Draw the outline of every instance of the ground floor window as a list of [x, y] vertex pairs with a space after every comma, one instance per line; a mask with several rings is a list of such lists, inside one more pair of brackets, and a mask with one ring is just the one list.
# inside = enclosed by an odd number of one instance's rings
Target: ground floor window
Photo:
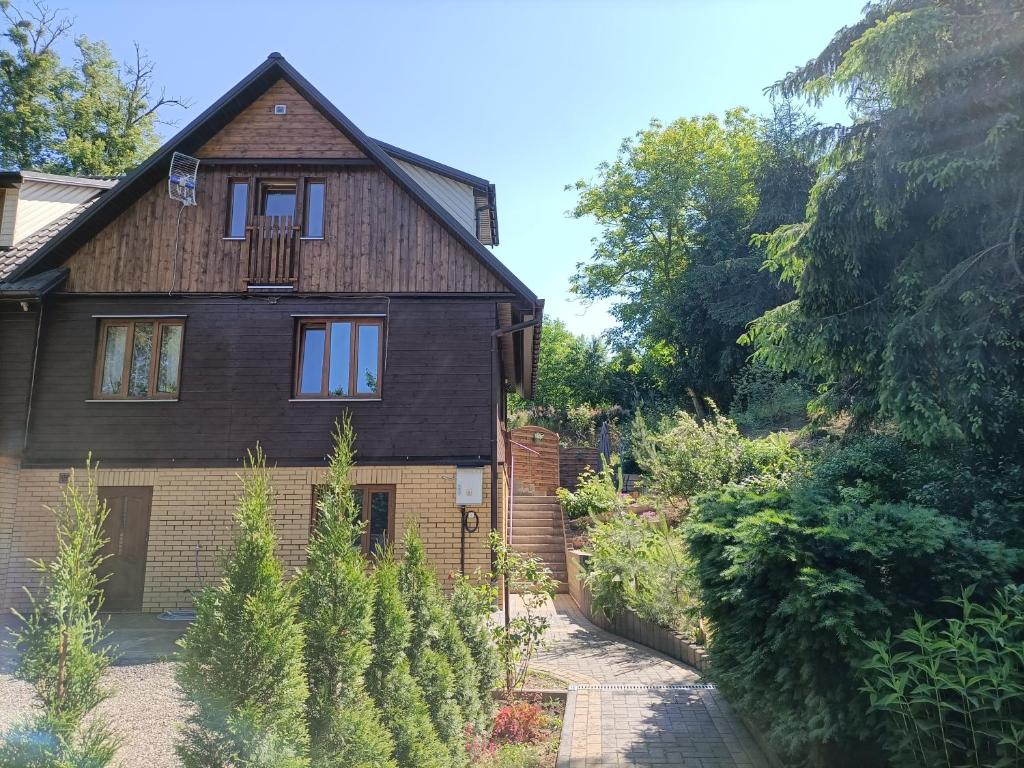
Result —
[[[354, 497], [364, 525], [364, 531], [359, 540], [354, 543], [361, 548], [364, 553], [371, 554], [379, 547], [383, 547], [392, 542], [394, 529], [395, 487], [388, 485], [360, 485], [353, 489]], [[315, 527], [318, 511], [317, 502], [323, 486], [314, 486], [312, 496], [313, 500], [310, 523], [310, 532]]]

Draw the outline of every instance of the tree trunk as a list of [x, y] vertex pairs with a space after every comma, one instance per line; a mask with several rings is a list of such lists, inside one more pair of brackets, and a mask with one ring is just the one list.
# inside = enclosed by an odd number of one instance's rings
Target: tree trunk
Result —
[[693, 389], [688, 387], [687, 392], [691, 398], [695, 411], [696, 418], [699, 424], [703, 424], [706, 420], [707, 417], [703, 402], [697, 395]]

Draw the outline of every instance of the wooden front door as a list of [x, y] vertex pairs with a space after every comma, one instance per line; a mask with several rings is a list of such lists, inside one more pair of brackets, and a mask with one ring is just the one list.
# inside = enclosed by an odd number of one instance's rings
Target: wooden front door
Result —
[[110, 611], [138, 611], [142, 608], [152, 496], [152, 487], [100, 487], [98, 491], [100, 498], [106, 501], [109, 511], [105, 525], [105, 535], [109, 539], [103, 550], [103, 555], [107, 556], [100, 568], [100, 573], [108, 576], [103, 585], [104, 595], [104, 609]]

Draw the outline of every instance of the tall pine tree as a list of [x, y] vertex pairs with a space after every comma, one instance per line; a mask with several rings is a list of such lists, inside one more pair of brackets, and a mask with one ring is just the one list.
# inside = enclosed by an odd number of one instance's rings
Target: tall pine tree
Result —
[[303, 636], [297, 613], [297, 600], [283, 580], [282, 566], [274, 555], [275, 539], [272, 522], [273, 492], [263, 453], [259, 447], [248, 456], [242, 491], [235, 517], [240, 531], [220, 585], [203, 591], [196, 600], [196, 619], [180, 642], [182, 659], [177, 676], [182, 689], [194, 706], [177, 748], [185, 768], [307, 768], [309, 738], [304, 716], [308, 689], [303, 672]]
[[362, 534], [349, 476], [354, 455], [352, 426], [347, 415], [336, 427], [326, 483], [318, 498], [316, 523], [309, 546], [307, 566], [300, 575], [300, 613], [305, 629], [305, 658], [310, 694], [306, 708], [311, 741], [311, 760], [313, 767], [394, 768], [392, 737], [384, 727], [364, 685], [364, 675], [371, 660], [373, 585], [360, 550], [352, 544]]

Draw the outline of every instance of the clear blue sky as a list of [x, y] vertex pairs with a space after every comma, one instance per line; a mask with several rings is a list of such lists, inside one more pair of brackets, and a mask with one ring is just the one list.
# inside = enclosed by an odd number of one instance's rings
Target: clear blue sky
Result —
[[[345, 2], [182, 0], [48, 0], [76, 16], [75, 32], [107, 41], [119, 57], [127, 57], [136, 39], [157, 62], [157, 79], [172, 94], [190, 97], [193, 108], [173, 115], [183, 125], [276, 49], [368, 134], [490, 179], [497, 185], [501, 243], [495, 253], [547, 302], [547, 315], [563, 318], [576, 332], [599, 333], [612, 323], [602, 307], [585, 308], [572, 300], [567, 287], [575, 264], [589, 257], [595, 226], [565, 217], [575, 197], [563, 187], [581, 177], [590, 178], [597, 163], [613, 157], [621, 140], [657, 117], [666, 120], [746, 106], [758, 111], [767, 108], [762, 89], [821, 50], [839, 27], [857, 20], [865, 0], [716, 0], [664, 2], [512, 2]], [[842, 110], [833, 106], [826, 118], [842, 119]]]

